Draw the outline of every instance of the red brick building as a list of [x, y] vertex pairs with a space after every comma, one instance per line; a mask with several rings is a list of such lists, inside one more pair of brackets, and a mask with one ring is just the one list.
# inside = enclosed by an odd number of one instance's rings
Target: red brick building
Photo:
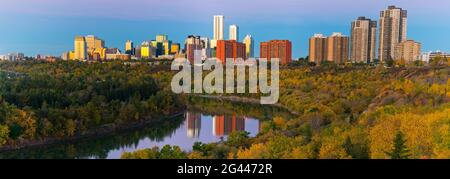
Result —
[[235, 60], [238, 58], [242, 58], [244, 61], [246, 58], [246, 47], [244, 43], [241, 43], [234, 40], [219, 40], [217, 41], [216, 54], [216, 58], [220, 60], [224, 64], [227, 58], [232, 58]]
[[288, 40], [272, 40], [268, 42], [261, 42], [260, 45], [260, 58], [266, 58], [269, 62], [271, 58], [279, 58], [280, 60], [280, 64], [284, 65], [288, 64], [292, 62], [292, 43]]

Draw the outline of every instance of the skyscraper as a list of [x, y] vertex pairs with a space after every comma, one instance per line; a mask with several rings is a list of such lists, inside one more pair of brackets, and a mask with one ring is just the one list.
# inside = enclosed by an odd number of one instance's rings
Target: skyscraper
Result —
[[229, 40], [232, 40], [239, 41], [239, 27], [236, 25], [230, 25], [229, 30]]
[[322, 62], [326, 60], [326, 50], [327, 52], [326, 46], [326, 42], [327, 40], [325, 36], [322, 35], [324, 34], [314, 34], [314, 36], [310, 38], [309, 43], [309, 61], [316, 64], [320, 65]]
[[127, 40], [125, 47], [125, 53], [130, 55], [134, 55], [134, 45], [132, 41], [131, 40]]
[[380, 15], [379, 43], [379, 61], [382, 62], [386, 60], [394, 60], [394, 48], [398, 43], [406, 41], [407, 29], [407, 11], [397, 7], [393, 6], [389, 6], [387, 10], [381, 11]]
[[77, 36], [75, 37], [74, 48], [74, 59], [79, 60], [86, 60], [87, 58], [87, 47], [85, 37], [81, 36]]
[[273, 58], [278, 58], [280, 62], [280, 64], [285, 65], [292, 62], [292, 43], [288, 40], [272, 40], [268, 42], [261, 42], [260, 45], [260, 58], [265, 58], [269, 61]]
[[216, 40], [223, 40], [224, 32], [224, 16], [220, 15], [216, 15], [215, 17], [214, 15], [214, 34], [213, 39]]
[[421, 54], [421, 44], [412, 40], [407, 40], [405, 41], [400, 43], [396, 45], [395, 49], [394, 58], [396, 60], [402, 60], [406, 62], [407, 63], [411, 63], [415, 61], [420, 60]]
[[220, 15], [216, 15], [215, 17], [214, 15], [213, 33], [213, 39], [211, 41], [211, 48], [215, 48], [217, 44], [217, 40], [223, 40], [224, 34], [224, 16]]
[[246, 55], [246, 48], [245, 44], [238, 42], [234, 40], [219, 40], [217, 41], [216, 54], [216, 58], [220, 60], [223, 63], [227, 62], [226, 61], [226, 59], [231, 58], [235, 60], [239, 58], [240, 58], [244, 60], [246, 59], [245, 53]]
[[254, 56], [254, 40], [251, 35], [247, 35], [244, 39], [243, 42], [246, 46], [246, 57], [249, 58], [253, 58]]
[[348, 36], [344, 36], [340, 33], [333, 33], [332, 35], [327, 38], [327, 51], [326, 53], [327, 57], [327, 61], [334, 62], [337, 64], [341, 64], [345, 63], [349, 56], [349, 52], [348, 48], [349, 44], [349, 38]]
[[376, 34], [377, 22], [367, 18], [363, 17], [359, 17], [358, 19], [352, 22], [351, 29], [351, 49], [350, 58], [352, 62], [360, 62], [369, 63], [374, 61], [376, 52]]

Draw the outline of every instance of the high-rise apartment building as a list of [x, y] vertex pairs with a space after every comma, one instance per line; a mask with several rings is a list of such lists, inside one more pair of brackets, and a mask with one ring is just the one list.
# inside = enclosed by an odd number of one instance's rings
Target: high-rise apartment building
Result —
[[229, 40], [232, 40], [239, 41], [239, 27], [236, 25], [230, 25], [229, 30]]
[[421, 59], [421, 44], [412, 40], [407, 40], [405, 41], [400, 43], [396, 45], [395, 50], [394, 56], [394, 60], [402, 60], [406, 62], [407, 63], [411, 63], [413, 62]]
[[393, 6], [389, 6], [387, 10], [381, 11], [380, 15], [379, 26], [379, 62], [383, 62], [387, 60], [394, 60], [395, 47], [398, 43], [406, 41], [407, 37], [407, 11], [397, 7]]
[[288, 64], [292, 62], [292, 43], [288, 40], [272, 40], [268, 42], [261, 42], [260, 45], [260, 58], [265, 58], [269, 61], [273, 58], [278, 58], [280, 62], [280, 64], [284, 65]]
[[85, 37], [81, 36], [77, 36], [75, 37], [74, 46], [74, 59], [79, 60], [86, 60], [87, 58], [87, 47]]
[[246, 58], [246, 48], [245, 44], [238, 42], [234, 40], [219, 40], [217, 41], [216, 54], [216, 58], [222, 62], [223, 63], [227, 62], [226, 61], [226, 59], [230, 59], [230, 58], [235, 60], [239, 58], [243, 59], [244, 61]]
[[326, 47], [327, 38], [322, 34], [314, 34], [314, 36], [310, 38], [309, 43], [309, 61], [316, 64], [320, 65], [322, 62], [326, 60], [326, 56], [327, 46]]
[[252, 36], [250, 35], [248, 35], [244, 38], [243, 43], [245, 44], [246, 48], [246, 57], [249, 58], [253, 58], [254, 56], [254, 40]]
[[345, 63], [348, 59], [349, 55], [349, 48], [348, 50], [349, 44], [349, 38], [348, 36], [344, 36], [340, 33], [333, 33], [332, 35], [327, 38], [327, 49], [326, 56], [327, 61], [334, 62], [337, 64], [341, 64]]
[[377, 22], [367, 18], [363, 17], [359, 17], [358, 19], [352, 22], [351, 29], [351, 40], [350, 44], [351, 48], [350, 59], [352, 62], [356, 62], [361, 63], [359, 62], [367, 63], [374, 62], [376, 53], [376, 34]]

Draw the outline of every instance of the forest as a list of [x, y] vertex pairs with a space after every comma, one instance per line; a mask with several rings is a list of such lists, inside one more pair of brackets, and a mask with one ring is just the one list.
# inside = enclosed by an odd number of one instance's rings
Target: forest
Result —
[[178, 97], [171, 93], [169, 86], [171, 75], [164, 66], [136, 65], [124, 64], [120, 62], [102, 63], [62, 62], [52, 63], [29, 61], [23, 62], [0, 62], [0, 146], [18, 146], [50, 139], [62, 139], [89, 134], [100, 129], [107, 130], [113, 130], [138, 123], [159, 120], [159, 116], [168, 116], [183, 111], [184, 106]]
[[[422, 67], [398, 67], [388, 68], [381, 65], [376, 67], [361, 65], [353, 65], [339, 66], [333, 65], [318, 67], [300, 66], [283, 68], [280, 73], [280, 99], [279, 103], [287, 109], [296, 113], [295, 117], [276, 116], [272, 120], [262, 121], [262, 129], [256, 137], [250, 138], [246, 132], [236, 132], [229, 135], [226, 141], [206, 144], [196, 143], [190, 151], [182, 151], [176, 146], [165, 146], [161, 149], [157, 147], [133, 152], [127, 152], [122, 155], [123, 159], [174, 158], [207, 159], [409, 159], [450, 158], [450, 67], [446, 64], [442, 66]], [[244, 94], [240, 97], [251, 98], [256, 98], [258, 95]]]

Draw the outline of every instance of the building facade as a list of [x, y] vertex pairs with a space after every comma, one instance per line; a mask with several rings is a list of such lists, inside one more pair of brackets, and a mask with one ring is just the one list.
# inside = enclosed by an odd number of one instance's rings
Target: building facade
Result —
[[367, 18], [363, 17], [359, 17], [358, 19], [352, 22], [351, 29], [351, 36], [350, 49], [351, 51], [350, 56], [350, 60], [353, 62], [362, 63], [360, 62], [367, 63], [374, 62], [376, 53], [376, 34], [377, 22]]
[[86, 60], [87, 58], [87, 46], [86, 42], [85, 37], [81, 36], [77, 36], [75, 37], [74, 48], [74, 59], [77, 60]]
[[135, 51], [133, 42], [131, 40], [127, 40], [125, 47], [125, 53], [131, 55], [135, 55], [135, 54], [134, 50]]
[[345, 36], [340, 33], [333, 33], [332, 35], [327, 38], [327, 48], [326, 57], [327, 61], [336, 63], [337, 64], [342, 64], [346, 62], [348, 60], [349, 56], [349, 37]]
[[231, 59], [235, 60], [239, 58], [240, 58], [245, 61], [246, 57], [246, 48], [245, 44], [238, 42], [234, 40], [219, 40], [217, 41], [216, 54], [216, 58], [223, 63], [225, 63], [227, 59]]
[[379, 62], [383, 62], [387, 60], [394, 60], [395, 47], [398, 45], [396, 44], [406, 41], [407, 37], [407, 11], [397, 7], [393, 6], [389, 6], [387, 10], [381, 11], [380, 15], [379, 26]]
[[272, 41], [265, 42], [261, 42], [260, 45], [260, 58], [264, 58], [268, 60], [269, 61], [273, 58], [278, 58], [280, 62], [280, 64], [284, 65], [288, 64], [292, 62], [292, 43], [288, 40], [270, 40]]
[[195, 56], [196, 50], [199, 54], [201, 58], [200, 50], [201, 51], [203, 47], [203, 45], [200, 36], [189, 35], [187, 39], [185, 41], [185, 47], [186, 57], [193, 65], [195, 58]]
[[243, 42], [246, 46], [246, 57], [249, 58], [253, 58], [254, 56], [254, 40], [252, 36], [251, 35], [247, 35], [244, 39]]
[[229, 30], [229, 40], [232, 40], [239, 41], [239, 27], [236, 25], [230, 25]]
[[407, 40], [405, 41], [400, 43], [396, 45], [395, 50], [394, 56], [394, 60], [398, 61], [401, 60], [405, 62], [406, 63], [411, 63], [415, 61], [421, 60], [421, 44], [412, 40]]
[[326, 46], [327, 38], [322, 34], [314, 34], [314, 36], [310, 38], [309, 43], [309, 60], [312, 64], [313, 63], [320, 65], [322, 62], [326, 60], [326, 50], [327, 50]]

